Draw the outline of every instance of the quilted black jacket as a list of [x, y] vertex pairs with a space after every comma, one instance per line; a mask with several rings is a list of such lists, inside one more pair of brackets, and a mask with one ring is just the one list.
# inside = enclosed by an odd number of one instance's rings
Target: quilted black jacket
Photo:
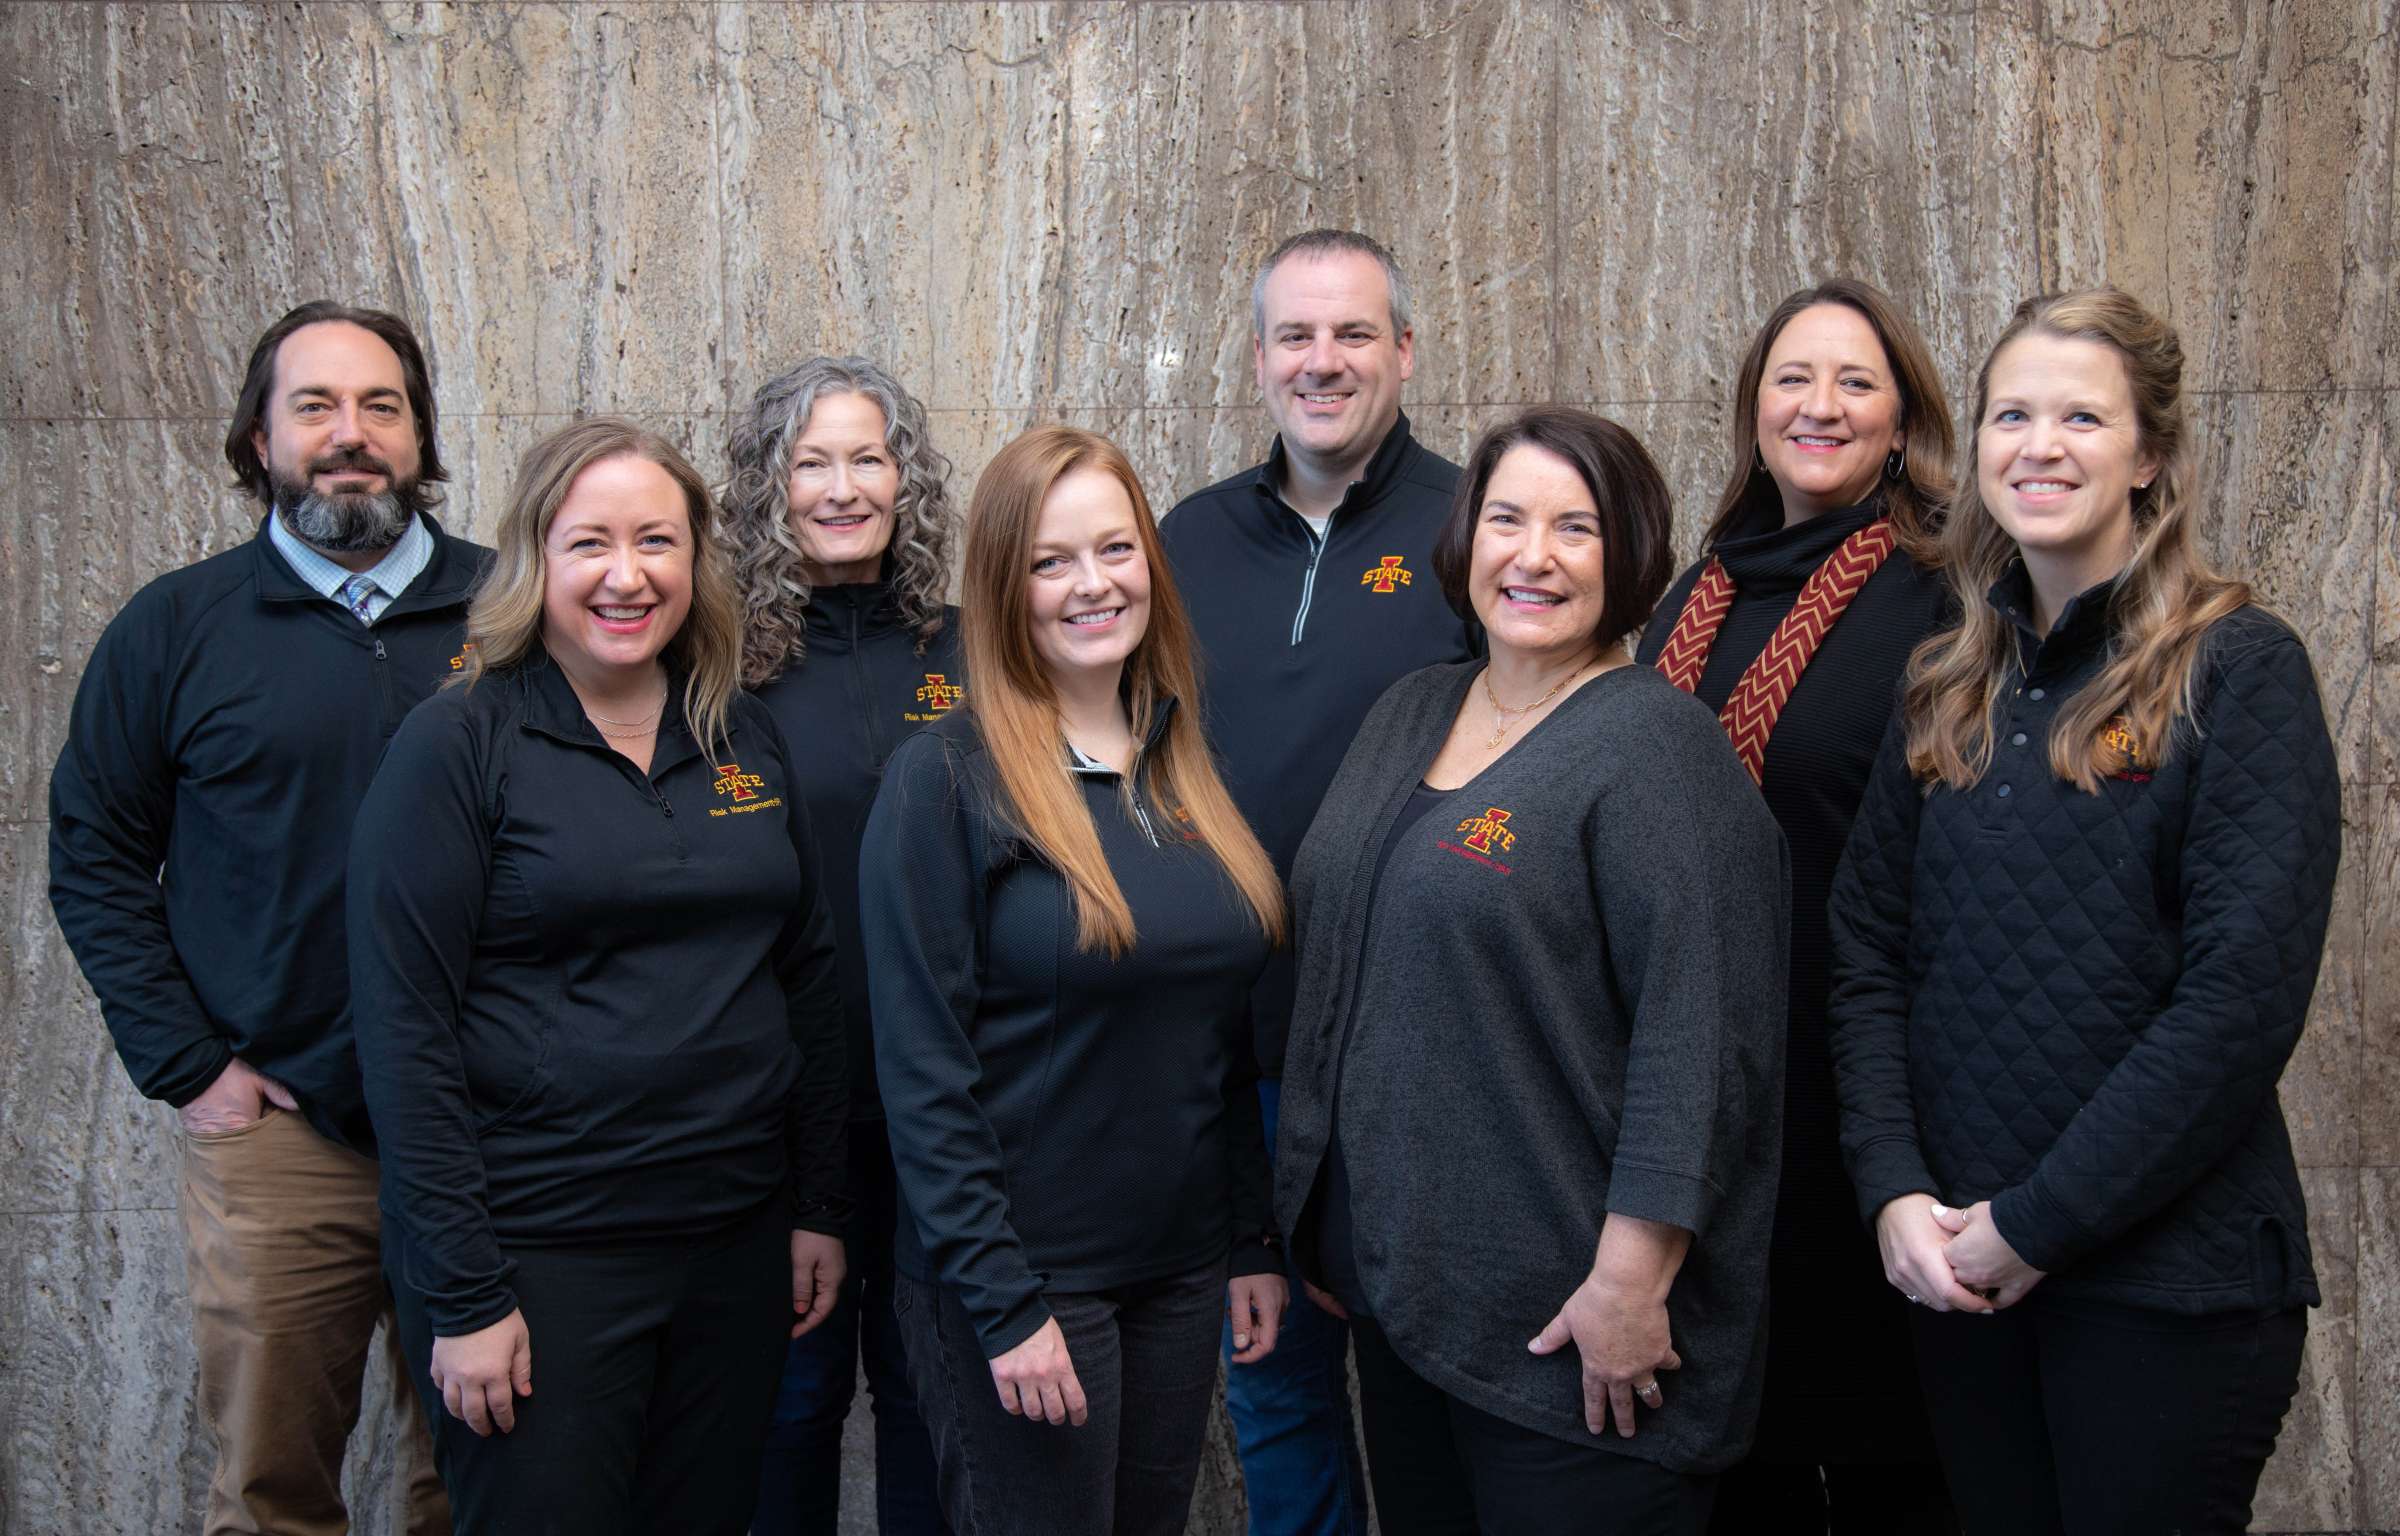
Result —
[[1869, 1221], [1892, 1198], [1921, 1190], [1960, 1207], [1989, 1198], [2000, 1234], [2059, 1291], [2186, 1314], [2317, 1303], [2303, 1198], [2275, 1087], [2300, 1032], [2320, 961], [2341, 838], [2338, 775], [2307, 653], [2288, 627], [2256, 608], [2230, 615], [2208, 635], [2195, 707], [2165, 764], [2134, 742], [2125, 768], [2089, 795], [2049, 771], [2045, 746], [2055, 714], [2107, 659], [2107, 586], [2079, 596], [2045, 639], [2031, 632], [2031, 598], [2019, 568], [1988, 597], [2018, 627], [2022, 664], [2000, 710], [1994, 763], [1973, 790], [1923, 789], [1909, 776], [1896, 720], [1866, 794], [1832, 897], [1832, 1046], [1842, 1105], [1844, 1150]]

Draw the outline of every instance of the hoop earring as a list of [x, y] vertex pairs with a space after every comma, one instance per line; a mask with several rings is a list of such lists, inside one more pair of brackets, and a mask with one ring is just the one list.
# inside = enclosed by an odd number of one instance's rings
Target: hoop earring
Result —
[[1753, 455], [1754, 465], [1752, 473], [1755, 475], [1766, 474], [1767, 470], [1763, 460], [1763, 452], [1754, 440], [1753, 449]]
[[1896, 449], [1887, 455], [1882, 471], [1883, 477], [1887, 482], [1897, 483], [1903, 478], [1905, 471], [1905, 451]]

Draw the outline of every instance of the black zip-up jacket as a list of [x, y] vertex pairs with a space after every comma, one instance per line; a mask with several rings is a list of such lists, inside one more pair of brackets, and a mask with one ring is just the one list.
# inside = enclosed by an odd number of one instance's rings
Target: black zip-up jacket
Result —
[[956, 609], [945, 609], [943, 626], [921, 647], [916, 629], [904, 622], [888, 582], [813, 588], [805, 611], [805, 657], [757, 690], [789, 742], [804, 744], [794, 757], [796, 781], [820, 847], [828, 907], [834, 918], [850, 1080], [849, 1114], [853, 1121], [881, 1120], [882, 1109], [876, 1086], [866, 963], [858, 925], [858, 872], [865, 827], [889, 754], [914, 730], [965, 706], [963, 651]]
[[[904, 1207], [894, 1258], [902, 1272], [955, 1290], [992, 1358], [1030, 1337], [1051, 1317], [1042, 1292], [1086, 1292], [1188, 1272], [1232, 1254], [1233, 1275], [1280, 1272], [1280, 1256], [1259, 1241], [1270, 1227], [1267, 1156], [1244, 1023], [1244, 1000], [1268, 948], [1254, 916], [1207, 849], [1189, 844], [1169, 811], [1107, 770], [1077, 770], [1105, 855], [1136, 920], [1136, 944], [1119, 959], [1077, 948], [1075, 905], [1062, 877], [1004, 824], [996, 773], [971, 713], [963, 710], [912, 737], [893, 754], [868, 826], [860, 883], [880, 1079]], [[1161, 712], [1141, 750], [1153, 748], [1168, 718]]]
[[369, 627], [302, 581], [274, 548], [263, 519], [251, 542], [155, 579], [134, 596], [105, 629], [79, 685], [65, 742], [51, 780], [50, 896], [58, 922], [94, 992], [132, 1082], [145, 1095], [181, 1108], [208, 1088], [234, 1056], [289, 1087], [315, 1130], [364, 1153], [373, 1151], [354, 1052], [343, 932], [343, 883], [353, 819], [386, 743], [405, 715], [460, 667], [466, 600], [490, 553], [426, 520], [436, 548], [427, 566]]
[[2340, 782], [2305, 648], [2283, 623], [2252, 607], [2225, 618], [2206, 637], [2195, 707], [2163, 765], [2149, 744], [2123, 741], [2125, 767], [2089, 795], [2051, 773], [2046, 747], [2056, 715], [2103, 666], [2112, 642], [2108, 585], [2078, 596], [2044, 638], [2030, 629], [2031, 598], [2020, 566], [1988, 598], [2017, 628], [2022, 662], [1997, 708], [1995, 759], [1973, 790], [1925, 789], [1908, 774], [1900, 720], [1887, 737], [1832, 893], [1832, 1043], [1846, 1154], [1868, 1220], [1893, 1198], [1920, 1190], [1958, 1207], [1989, 1199], [1998, 1231], [2056, 1292], [2192, 1315], [2317, 1303], [2302, 1193], [2275, 1087], [2300, 1033], [2321, 957], [2340, 845]]
[[508, 1247], [678, 1244], [743, 1220], [784, 1198], [794, 1227], [841, 1235], [846, 1077], [833, 945], [810, 829], [781, 731], [755, 698], [737, 695], [721, 751], [694, 742], [674, 678], [647, 776], [599, 736], [563, 674], [540, 652], [526, 665], [435, 696], [402, 725], [360, 810], [352, 854], [349, 936], [361, 1063], [383, 1158], [382, 1205], [408, 1236], [406, 1282], [425, 1296], [437, 1334], [456, 1335], [493, 1324], [514, 1308]]
[[[1286, 456], [1279, 436], [1265, 462], [1184, 499], [1161, 526], [1161, 541], [1202, 651], [1204, 721], [1227, 788], [1287, 882], [1300, 844], [1367, 711], [1391, 684], [1413, 671], [1482, 654], [1481, 630], [1452, 612], [1432, 571], [1431, 552], [1457, 492], [1460, 469], [1417, 442], [1403, 414], [1332, 514], [1323, 539], [1279, 497]], [[1254, 1046], [1264, 1074], [1280, 1077], [1294, 996], [1293, 951], [1288, 946], [1271, 955], [1252, 996]]]

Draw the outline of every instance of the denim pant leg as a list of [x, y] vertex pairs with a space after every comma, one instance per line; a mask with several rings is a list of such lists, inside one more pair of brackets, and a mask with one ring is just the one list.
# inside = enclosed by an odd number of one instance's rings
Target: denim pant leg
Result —
[[[859, 1300], [861, 1346], [874, 1417], [877, 1519], [880, 1536], [948, 1536], [949, 1528], [942, 1514], [932, 1444], [911, 1383], [901, 1330], [893, 1311], [893, 1277], [888, 1269], [881, 1274], [861, 1277]], [[752, 1536], [764, 1536], [763, 1526]]]
[[[1273, 1354], [1252, 1365], [1231, 1365], [1230, 1324], [1224, 1328], [1221, 1351], [1228, 1357], [1226, 1403], [1236, 1431], [1248, 1502], [1250, 1536], [1365, 1536], [1367, 1498], [1350, 1405], [1347, 1325], [1310, 1303], [1295, 1269], [1290, 1273], [1291, 1301]], [[1266, 1140], [1272, 1157], [1279, 1118], [1279, 1080], [1262, 1079], [1259, 1088]]]
[[752, 1536], [834, 1536], [838, 1530], [843, 1426], [855, 1396], [860, 1318], [856, 1280], [847, 1280], [827, 1318], [802, 1338], [790, 1341], [766, 1443]]

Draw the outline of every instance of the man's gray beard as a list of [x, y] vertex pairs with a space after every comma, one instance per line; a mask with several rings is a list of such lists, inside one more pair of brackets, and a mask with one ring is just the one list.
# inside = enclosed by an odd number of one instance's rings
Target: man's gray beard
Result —
[[414, 486], [402, 485], [383, 493], [339, 494], [328, 495], [279, 481], [274, 485], [276, 511], [288, 531], [310, 545], [326, 552], [353, 553], [387, 550], [405, 534], [415, 514]]

